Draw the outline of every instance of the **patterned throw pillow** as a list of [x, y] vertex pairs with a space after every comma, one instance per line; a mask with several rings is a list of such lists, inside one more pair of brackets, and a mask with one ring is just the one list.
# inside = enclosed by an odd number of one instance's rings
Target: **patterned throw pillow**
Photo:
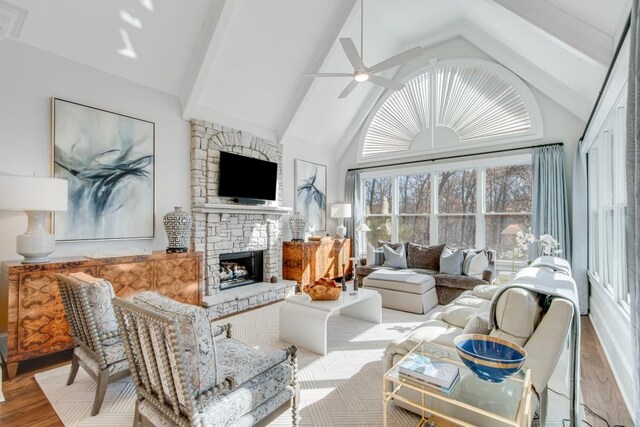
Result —
[[469, 321], [463, 330], [462, 334], [481, 334], [485, 335], [489, 334], [491, 330], [489, 322], [490, 308], [490, 301], [486, 301], [478, 307], [476, 311], [471, 317]]
[[405, 250], [405, 246], [401, 245], [395, 250], [388, 245], [385, 244], [382, 248], [383, 248], [385, 261], [382, 265], [387, 267], [400, 268], [402, 269], [407, 268], [407, 262]]
[[481, 278], [485, 269], [489, 266], [489, 262], [486, 254], [483, 250], [476, 253], [472, 251], [469, 251], [464, 261], [463, 268], [463, 274], [467, 276]]
[[383, 265], [384, 261], [384, 252], [382, 248], [375, 248], [371, 243], [367, 243], [367, 265], [379, 266]]
[[463, 263], [463, 254], [462, 250], [458, 249], [454, 251], [446, 247], [445, 247], [441, 255], [440, 260], [440, 273], [444, 274], [461, 275], [462, 271]]

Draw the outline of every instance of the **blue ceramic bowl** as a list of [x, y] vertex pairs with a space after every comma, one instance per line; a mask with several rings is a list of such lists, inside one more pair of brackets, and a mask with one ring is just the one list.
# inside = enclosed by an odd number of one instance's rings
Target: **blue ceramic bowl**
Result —
[[466, 334], [458, 336], [454, 339], [454, 343], [457, 349], [458, 354], [465, 365], [480, 379], [490, 382], [499, 383], [504, 381], [504, 379], [520, 371], [527, 355], [526, 351], [518, 345], [501, 338], [477, 334]]

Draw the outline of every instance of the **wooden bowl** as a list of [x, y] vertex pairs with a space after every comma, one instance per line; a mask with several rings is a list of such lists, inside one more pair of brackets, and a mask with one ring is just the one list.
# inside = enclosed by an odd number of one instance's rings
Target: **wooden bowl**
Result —
[[339, 299], [342, 290], [340, 285], [336, 284], [336, 282], [323, 279], [319, 280], [321, 281], [317, 281], [312, 285], [308, 285], [303, 288], [303, 292], [307, 293], [313, 301], [324, 300], [335, 300]]

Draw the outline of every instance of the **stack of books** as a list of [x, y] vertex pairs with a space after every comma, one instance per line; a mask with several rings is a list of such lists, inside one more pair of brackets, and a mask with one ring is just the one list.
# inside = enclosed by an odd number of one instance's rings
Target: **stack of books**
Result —
[[399, 374], [404, 377], [428, 386], [446, 394], [450, 394], [452, 392], [460, 378], [459, 368], [454, 364], [432, 359], [424, 355], [412, 353], [403, 360], [399, 366]]

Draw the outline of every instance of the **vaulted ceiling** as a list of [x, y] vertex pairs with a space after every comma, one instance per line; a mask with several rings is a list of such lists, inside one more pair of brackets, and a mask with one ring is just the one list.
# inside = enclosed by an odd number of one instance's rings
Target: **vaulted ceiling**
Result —
[[[24, 9], [26, 16], [21, 31], [13, 33], [19, 41], [179, 97], [183, 107], [183, 119], [201, 118], [244, 129], [271, 139], [307, 141], [335, 148], [351, 139], [384, 91], [369, 83], [360, 84], [345, 100], [336, 98], [349, 78], [311, 79], [300, 76], [304, 72], [350, 72], [351, 68], [338, 42], [339, 37], [352, 37], [358, 46], [360, 39], [360, 6], [355, 0], [161, 0], [0, 0], [0, 16], [8, 5]], [[364, 61], [369, 66], [410, 47], [421, 46], [426, 49], [457, 38], [464, 39], [506, 67], [580, 119], [586, 121], [595, 101], [630, 10], [630, 0], [438, 0], [364, 0]], [[424, 57], [404, 67], [387, 71], [385, 75], [402, 79], [432, 58]]]

